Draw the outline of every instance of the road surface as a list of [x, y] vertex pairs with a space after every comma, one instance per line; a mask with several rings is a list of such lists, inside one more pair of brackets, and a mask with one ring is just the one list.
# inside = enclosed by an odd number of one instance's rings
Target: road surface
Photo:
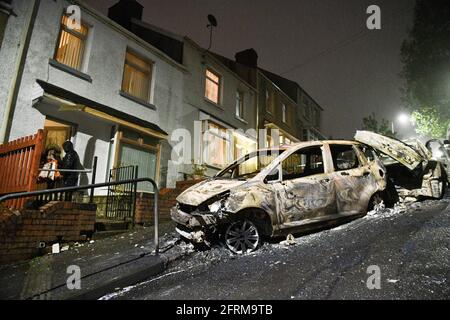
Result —
[[[366, 216], [335, 228], [296, 238], [296, 245], [285, 246], [276, 241], [263, 245], [256, 253], [233, 257], [225, 248], [217, 248], [203, 252], [191, 252], [186, 257], [172, 265], [164, 274], [137, 285], [121, 289], [102, 298], [105, 299], [263, 299], [450, 299], [450, 195], [443, 200], [414, 203], [402, 208], [384, 210], [370, 213]], [[178, 246], [172, 250], [188, 250], [189, 246]], [[369, 290], [368, 282], [373, 288]]]

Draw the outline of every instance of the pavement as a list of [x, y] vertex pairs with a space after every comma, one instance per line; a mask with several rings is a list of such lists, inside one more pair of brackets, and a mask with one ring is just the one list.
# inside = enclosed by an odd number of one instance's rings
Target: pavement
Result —
[[[448, 193], [444, 200], [430, 200], [392, 209], [384, 209], [370, 212], [367, 216], [328, 230], [297, 237], [295, 245], [284, 245], [278, 240], [267, 243], [254, 253], [238, 256], [232, 255], [222, 247], [203, 252], [195, 252], [175, 262], [162, 274], [141, 283], [112, 292], [100, 299], [185, 300], [200, 300], [213, 299], [217, 300], [242, 299], [293, 300], [310, 299], [367, 299], [371, 300], [426, 299], [448, 300], [450, 295], [450, 197]], [[378, 282], [380, 287], [373, 287]]]
[[[51, 300], [74, 299], [80, 300], [87, 299], [96, 299], [107, 293], [128, 285], [141, 282], [164, 271], [170, 262], [175, 260], [183, 255], [183, 251], [169, 252], [165, 250], [172, 248], [177, 238], [174, 233], [174, 226], [171, 222], [160, 225], [160, 242], [161, 254], [154, 255], [154, 227], [140, 228], [110, 237], [72, 246], [66, 251], [56, 254], [49, 254], [24, 262], [0, 266], [0, 299], [32, 299]], [[67, 269], [71, 266], [79, 267], [81, 279], [81, 289], [69, 289], [66, 282], [76, 269]]]

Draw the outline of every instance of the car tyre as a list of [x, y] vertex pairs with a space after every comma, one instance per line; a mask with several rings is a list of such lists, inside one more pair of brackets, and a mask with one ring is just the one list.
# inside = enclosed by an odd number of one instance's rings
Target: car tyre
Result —
[[262, 241], [261, 237], [261, 233], [259, 229], [255, 223], [248, 219], [244, 219], [233, 222], [227, 227], [225, 232], [224, 237], [225, 244], [229, 250], [236, 254], [243, 254], [252, 252], [256, 250], [260, 245]]
[[382, 197], [384, 201], [386, 207], [391, 208], [393, 208], [398, 201], [399, 203], [399, 196], [394, 183], [393, 183], [391, 179], [387, 178], [387, 184], [385, 189], [381, 194]]

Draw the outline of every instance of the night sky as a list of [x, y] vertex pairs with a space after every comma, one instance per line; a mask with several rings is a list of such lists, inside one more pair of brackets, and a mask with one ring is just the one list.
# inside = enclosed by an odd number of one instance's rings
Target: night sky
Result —
[[[400, 90], [403, 84], [399, 74], [401, 70], [400, 53], [401, 44], [412, 24], [414, 4], [413, 0], [230, 0], [138, 0], [144, 7], [144, 21], [181, 35], [186, 35], [204, 47], [208, 46], [209, 33], [206, 27], [208, 14], [214, 14], [218, 21], [211, 50], [233, 59], [236, 52], [253, 47], [259, 54], [259, 66], [298, 82], [324, 109], [322, 131], [333, 138], [352, 138], [356, 129], [361, 127], [363, 117], [373, 112], [389, 120], [394, 120], [404, 107]], [[381, 7], [382, 30], [369, 31], [366, 27], [366, 8], [373, 3]], [[104, 14], [118, 0], [85, 0]], [[412, 129], [403, 127], [395, 123], [401, 137], [408, 137]]]

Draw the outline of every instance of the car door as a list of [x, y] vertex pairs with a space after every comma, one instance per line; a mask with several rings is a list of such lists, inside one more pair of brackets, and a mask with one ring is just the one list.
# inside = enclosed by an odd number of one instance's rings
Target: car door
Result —
[[299, 149], [281, 162], [281, 180], [273, 185], [276, 193], [277, 211], [279, 223], [281, 228], [293, 227], [307, 223], [312, 220], [326, 219], [326, 215], [333, 215], [336, 211], [336, 205], [334, 187], [333, 181], [328, 173], [325, 173], [324, 158], [323, 150], [321, 145]]
[[340, 214], [356, 214], [365, 213], [371, 197], [377, 191], [379, 187], [378, 181], [374, 173], [371, 169], [371, 165], [360, 151], [358, 150], [356, 145], [350, 144], [329, 144], [330, 151], [333, 163], [334, 171], [332, 178], [333, 179], [336, 193], [337, 212]]

